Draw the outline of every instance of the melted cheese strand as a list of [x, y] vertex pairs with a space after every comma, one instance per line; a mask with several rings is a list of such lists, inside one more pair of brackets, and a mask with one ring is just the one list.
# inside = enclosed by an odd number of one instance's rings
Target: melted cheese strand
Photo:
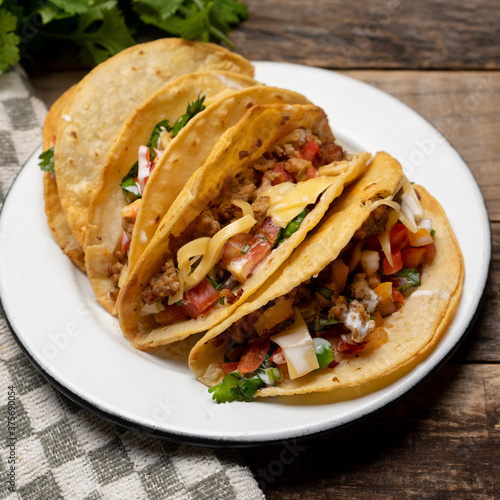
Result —
[[253, 217], [254, 217], [254, 213], [252, 208], [250, 204], [249, 203], [239, 199], [233, 199], [235, 200], [231, 200], [231, 203], [242, 210], [243, 212], [243, 216], [249, 215]]
[[220, 259], [223, 248], [228, 239], [239, 233], [246, 233], [255, 225], [256, 221], [251, 215], [246, 215], [225, 227], [216, 233], [207, 244], [204, 241], [200, 247], [206, 244], [205, 251], [201, 254], [194, 254], [184, 250], [187, 245], [192, 245], [188, 248], [196, 248], [196, 253], [201, 250], [195, 246], [197, 239], [183, 246], [178, 253], [178, 262], [180, 262], [179, 256], [182, 250], [182, 255], [183, 259], [199, 256], [203, 255], [202, 260], [193, 272], [187, 275], [183, 272], [180, 278], [184, 283], [185, 288], [192, 288], [202, 281], [203, 279]]

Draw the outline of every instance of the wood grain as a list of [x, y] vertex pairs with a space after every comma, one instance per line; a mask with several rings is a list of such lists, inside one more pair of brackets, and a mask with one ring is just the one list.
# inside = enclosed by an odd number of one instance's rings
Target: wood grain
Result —
[[383, 499], [416, 498], [492, 499], [499, 498], [500, 450], [500, 365], [449, 365], [407, 397], [377, 415], [341, 431], [313, 439], [243, 451], [244, 456], [265, 491], [268, 500]]
[[499, 34], [500, 10], [495, 0], [469, 0], [465, 2], [451, 2], [444, 0], [424, 0], [417, 2], [404, 2], [400, 0], [352, 0], [348, 2], [340, 0], [247, 0], [250, 18], [231, 35], [240, 53], [253, 60], [277, 60], [306, 64], [328, 68], [366, 68], [417, 69], [492, 69], [500, 67]]

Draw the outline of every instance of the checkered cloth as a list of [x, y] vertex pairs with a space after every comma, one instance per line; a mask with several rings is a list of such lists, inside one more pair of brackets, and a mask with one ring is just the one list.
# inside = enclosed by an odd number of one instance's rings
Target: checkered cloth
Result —
[[[37, 499], [50, 500], [65, 498], [73, 500], [124, 499], [128, 500], [143, 499], [236, 499], [241, 500], [264, 499], [263, 495], [249, 469], [243, 465], [237, 452], [191, 447], [150, 438], [116, 426], [82, 409], [51, 387], [33, 367], [17, 345], [0, 315], [0, 386], [3, 393], [0, 399], [0, 420], [2, 427], [0, 454], [0, 498], [31, 500]], [[18, 67], [0, 77], [0, 204], [4, 198], [18, 171], [41, 141], [41, 128], [46, 111], [42, 102], [34, 96], [22, 69]], [[10, 450], [7, 428], [8, 386], [13, 386], [16, 394], [16, 432], [15, 453], [16, 492], [8, 492], [8, 478]]]

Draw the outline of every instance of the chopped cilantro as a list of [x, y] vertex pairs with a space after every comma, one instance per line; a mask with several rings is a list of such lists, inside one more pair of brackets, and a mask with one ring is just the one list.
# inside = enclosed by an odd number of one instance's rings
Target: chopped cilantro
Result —
[[314, 288], [315, 293], [317, 293], [329, 301], [332, 302], [333, 292], [333, 290], [324, 286], [320, 285], [316, 285]]
[[212, 399], [219, 403], [217, 404], [235, 401], [243, 401], [247, 402], [251, 401], [256, 391], [266, 385], [258, 375], [248, 376], [250, 377], [242, 376], [237, 370], [225, 376], [221, 383], [209, 389], [209, 393], [213, 393]]
[[40, 161], [39, 164], [40, 169], [47, 172], [54, 173], [54, 148], [52, 147], [47, 150], [41, 153], [39, 156]]
[[431, 229], [430, 233], [431, 237], [435, 237], [434, 236], [436, 232], [434, 229]]
[[219, 283], [218, 284], [216, 280], [208, 275], [206, 277], [208, 280], [217, 291], [223, 290], [222, 289], [224, 282]]
[[391, 278], [403, 278], [407, 282], [397, 287], [402, 293], [412, 287], [417, 287], [421, 285], [421, 279], [420, 274], [416, 268], [404, 268], [399, 271], [391, 276]]
[[179, 132], [192, 118], [205, 109], [204, 102], [206, 96], [199, 96], [196, 100], [189, 103], [187, 107], [186, 113], [177, 119], [172, 129], [172, 137], [176, 137]]
[[307, 212], [304, 208], [304, 210], [298, 214], [295, 218], [290, 221], [284, 229], [280, 229], [273, 248], [274, 248], [283, 242], [284, 240], [289, 238], [292, 234], [296, 232], [307, 214]]

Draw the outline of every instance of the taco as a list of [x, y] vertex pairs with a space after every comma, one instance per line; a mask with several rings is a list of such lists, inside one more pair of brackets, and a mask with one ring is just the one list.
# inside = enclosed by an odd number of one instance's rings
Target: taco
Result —
[[[180, 148], [184, 153], [186, 146], [186, 140], [180, 142], [178, 146], [174, 146], [180, 133], [193, 118], [219, 97], [232, 94], [237, 90], [257, 85], [256, 81], [246, 76], [223, 71], [213, 71], [187, 74], [169, 82], [134, 110], [125, 121], [116, 135], [107, 154], [96, 191], [90, 204], [85, 243], [86, 268], [88, 277], [98, 299], [110, 313], [114, 312], [119, 283], [127, 277], [127, 254], [139, 205], [147, 198], [142, 196], [145, 185], [151, 182], [153, 167], [161, 169], [161, 162], [164, 151], [168, 156], [168, 150]], [[210, 123], [210, 130], [204, 130], [204, 142], [215, 142], [216, 136], [214, 124]], [[188, 134], [188, 145], [202, 142], [197, 135]], [[190, 161], [183, 170], [188, 170], [194, 164]]]
[[336, 143], [323, 110], [313, 105], [268, 104], [252, 106], [240, 121], [220, 138], [203, 166], [194, 173], [164, 216], [153, 238], [132, 271], [118, 299], [118, 312], [122, 330], [134, 346], [145, 349], [179, 340], [216, 325], [259, 288], [287, 258], [308, 233], [320, 220], [335, 198], [339, 196], [346, 185], [362, 173], [370, 156], [367, 152], [350, 156]]
[[[266, 103], [309, 103], [306, 98], [294, 92], [265, 86], [255, 86], [254, 80], [227, 73], [213, 72], [188, 75], [168, 85], [136, 110], [125, 123], [109, 151], [99, 188], [91, 203], [85, 250], [87, 262], [87, 273], [98, 299], [109, 311], [113, 313], [119, 290], [147, 244], [152, 238], [160, 221], [193, 172], [203, 165], [216, 142], [225, 130], [235, 125], [252, 105]], [[187, 108], [194, 109], [201, 100], [204, 106], [197, 106], [201, 112], [193, 116], [193, 111], [189, 116], [190, 120], [172, 140], [172, 135], [177, 132], [174, 122], [179, 115], [182, 105], [192, 99]], [[154, 144], [149, 148], [149, 162], [144, 155], [141, 167], [146, 182], [140, 185], [137, 156], [148, 154], [145, 144], [152, 129], [157, 131], [152, 133]], [[164, 125], [173, 129], [168, 135]], [[135, 167], [129, 172], [129, 167], [135, 160]], [[168, 117], [173, 127], [163, 121]], [[171, 96], [175, 95], [175, 107]], [[216, 90], [221, 92], [214, 96]]]
[[423, 356], [436, 345], [458, 305], [464, 276], [462, 257], [452, 230], [440, 205], [421, 186], [412, 186], [403, 175], [399, 163], [386, 153], [377, 153], [361, 179], [345, 192], [315, 231], [293, 254], [287, 263], [251, 298], [232, 315], [207, 333], [190, 352], [189, 366], [200, 381], [209, 386], [216, 402], [249, 401], [256, 396], [290, 395], [326, 391], [360, 385], [389, 374]]
[[60, 203], [55, 177], [53, 161], [53, 152], [57, 131], [57, 125], [63, 114], [65, 108], [72, 96], [76, 86], [73, 86], [60, 96], [58, 100], [51, 107], [45, 119], [43, 129], [43, 152], [41, 156], [42, 163], [45, 171], [43, 177], [45, 211], [48, 225], [53, 237], [64, 253], [81, 271], [85, 272], [85, 256], [82, 248], [72, 233], [69, 227]]
[[234, 72], [253, 77], [253, 66], [246, 59], [216, 45], [170, 38], [134, 46], [123, 51], [96, 67], [78, 84], [65, 111], [65, 117], [59, 123], [55, 148], [55, 172], [61, 204], [70, 228], [80, 244], [84, 245], [89, 206], [96, 189], [107, 152], [116, 133], [131, 112], [153, 93], [170, 81], [187, 73], [209, 70], [221, 70]]

